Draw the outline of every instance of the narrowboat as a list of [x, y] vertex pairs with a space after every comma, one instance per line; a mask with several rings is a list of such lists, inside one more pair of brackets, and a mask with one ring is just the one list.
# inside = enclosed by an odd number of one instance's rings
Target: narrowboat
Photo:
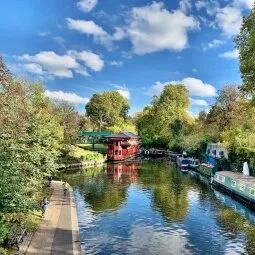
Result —
[[187, 172], [189, 169], [190, 159], [188, 158], [178, 157], [176, 162], [178, 166], [182, 172]]
[[218, 169], [217, 165], [209, 164], [211, 163], [203, 163], [201, 164], [196, 168], [197, 172], [198, 172], [203, 175], [207, 177], [210, 177], [214, 175]]
[[217, 172], [214, 176], [213, 180], [213, 184], [217, 187], [223, 188], [225, 190], [229, 193], [234, 195], [242, 200], [247, 202], [253, 206], [255, 205], [255, 177], [249, 176], [245, 170], [248, 167], [247, 162], [244, 166], [244, 168], [243, 173], [240, 173], [228, 171], [223, 171]]
[[195, 159], [191, 161], [189, 165], [190, 169], [195, 170], [199, 167], [199, 160]]
[[133, 158], [137, 155], [139, 151], [140, 137], [130, 132], [125, 131], [121, 131], [120, 133], [107, 136], [105, 136], [105, 144], [107, 147], [107, 151], [106, 151], [108, 159], [114, 161], [119, 161], [124, 160], [129, 158]]

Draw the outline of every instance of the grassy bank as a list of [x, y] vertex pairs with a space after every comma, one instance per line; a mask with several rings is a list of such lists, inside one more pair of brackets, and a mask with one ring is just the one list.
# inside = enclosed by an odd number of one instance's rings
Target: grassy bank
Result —
[[72, 164], [79, 163], [83, 161], [99, 161], [104, 159], [104, 155], [98, 152], [94, 151], [87, 150], [81, 147], [71, 145], [69, 153], [65, 156], [65, 157], [61, 159], [60, 164]]
[[[94, 149], [94, 151], [97, 151], [104, 154], [106, 153], [106, 146], [105, 146], [102, 144], [95, 144]], [[86, 150], [93, 151], [93, 145], [91, 144], [77, 144], [77, 146]]]

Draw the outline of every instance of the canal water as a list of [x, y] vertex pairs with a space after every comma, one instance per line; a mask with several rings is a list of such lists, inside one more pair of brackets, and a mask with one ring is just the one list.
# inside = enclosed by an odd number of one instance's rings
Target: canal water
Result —
[[206, 180], [197, 174], [192, 172], [185, 174], [181, 173], [176, 167], [168, 162], [149, 161], [144, 163], [115, 164], [69, 173], [62, 174], [61, 178], [66, 180], [73, 186], [76, 199], [82, 249], [87, 254], [161, 254], [203, 254], [207, 255], [214, 254], [255, 254], [255, 214], [239, 203], [227, 196], [217, 191], [213, 190]]

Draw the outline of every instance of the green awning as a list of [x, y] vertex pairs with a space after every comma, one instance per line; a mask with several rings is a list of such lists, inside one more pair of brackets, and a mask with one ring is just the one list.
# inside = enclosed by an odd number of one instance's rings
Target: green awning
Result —
[[80, 132], [79, 135], [81, 137], [103, 137], [113, 134], [110, 132]]

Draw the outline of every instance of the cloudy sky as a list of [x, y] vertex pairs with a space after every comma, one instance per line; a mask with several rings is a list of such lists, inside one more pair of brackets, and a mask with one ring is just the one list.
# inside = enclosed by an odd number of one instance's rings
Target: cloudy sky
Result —
[[100, 93], [106, 90], [117, 90], [131, 101], [131, 113], [142, 110], [145, 105], [149, 104], [153, 95], [158, 95], [167, 83], [183, 83], [189, 89], [191, 106], [190, 111], [195, 114], [202, 109], [207, 109], [209, 104], [213, 102], [218, 90], [228, 84], [241, 84], [238, 60], [238, 53], [234, 48], [233, 38], [239, 33], [243, 15], [247, 15], [253, 4], [253, 0], [165, 0], [159, 1], [137, 0], [25, 0], [7, 0], [1, 2], [0, 19], [0, 29], [1, 33], [0, 50], [9, 69], [19, 76], [42, 81], [46, 88], [46, 93], [49, 97], [66, 100], [77, 105], [78, 111], [83, 112], [85, 105], [94, 93]]

